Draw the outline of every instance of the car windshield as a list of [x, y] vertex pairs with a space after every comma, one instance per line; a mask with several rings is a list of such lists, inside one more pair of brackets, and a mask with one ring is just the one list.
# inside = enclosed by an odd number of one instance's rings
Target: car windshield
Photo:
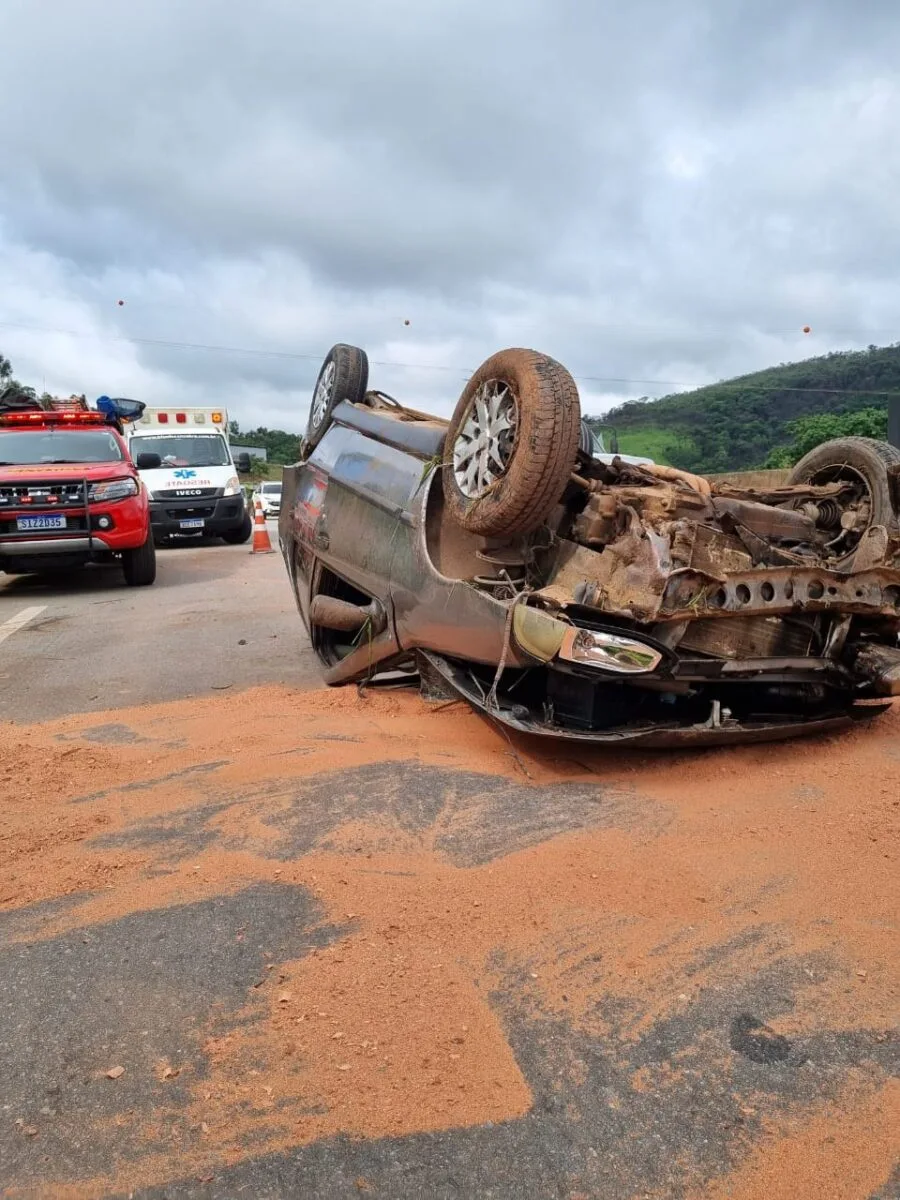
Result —
[[271, 483], [269, 484], [264, 484], [262, 488], [263, 493], [267, 495], [280, 495], [282, 490], [282, 485], [279, 483]]
[[230, 457], [224, 438], [219, 435], [205, 436], [152, 435], [135, 438], [132, 442], [131, 448], [133, 457], [142, 452], [159, 454], [163, 467], [200, 467], [223, 466], [230, 463]]
[[20, 431], [0, 431], [0, 466], [48, 463], [97, 463], [122, 461], [125, 457], [120, 444], [115, 435], [108, 430], [76, 430], [69, 428]]

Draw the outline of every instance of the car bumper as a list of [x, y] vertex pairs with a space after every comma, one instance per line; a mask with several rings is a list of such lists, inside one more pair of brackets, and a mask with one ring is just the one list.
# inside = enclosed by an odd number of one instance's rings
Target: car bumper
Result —
[[71, 559], [85, 562], [106, 557], [110, 554], [144, 545], [147, 535], [147, 501], [142, 495], [105, 505], [92, 505], [89, 511], [89, 526], [84, 510], [66, 512], [67, 527], [66, 531], [19, 531], [14, 528], [17, 517], [33, 516], [35, 512], [19, 511], [4, 514], [4, 530], [0, 534], [0, 570], [13, 563], [43, 559]]
[[242, 495], [222, 497], [164, 500], [154, 500], [150, 502], [150, 514], [153, 531], [155, 536], [170, 536], [182, 534], [207, 534], [215, 536], [239, 528], [245, 519], [246, 509]]
[[27, 573], [60, 568], [84, 566], [89, 563], [109, 561], [114, 551], [104, 538], [95, 537], [66, 537], [33, 539], [26, 541], [18, 541], [13, 545], [0, 545], [0, 572], [13, 573]]
[[739, 722], [731, 720], [717, 725], [707, 723], [690, 725], [656, 722], [642, 724], [638, 723], [598, 730], [576, 729], [553, 724], [501, 699], [490, 705], [485, 691], [474, 685], [470, 676], [457, 665], [437, 654], [419, 650], [417, 654], [421, 676], [432, 694], [441, 692], [463, 698], [492, 720], [514, 731], [581, 745], [616, 745], [623, 747], [661, 748], [742, 744], [779, 741], [816, 734], [835, 732], [884, 713], [892, 707], [891, 702], [848, 703], [843, 707], [816, 716], [786, 716], [770, 720]]

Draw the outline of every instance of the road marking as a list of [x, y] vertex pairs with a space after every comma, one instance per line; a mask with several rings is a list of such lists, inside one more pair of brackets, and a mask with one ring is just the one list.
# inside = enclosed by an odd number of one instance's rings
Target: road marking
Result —
[[14, 633], [22, 628], [47, 609], [45, 605], [26, 608], [0, 625], [0, 644]]

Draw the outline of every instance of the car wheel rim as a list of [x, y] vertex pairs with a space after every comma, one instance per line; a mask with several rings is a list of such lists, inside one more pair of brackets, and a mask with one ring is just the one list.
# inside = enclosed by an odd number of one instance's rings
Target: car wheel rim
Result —
[[473, 398], [464, 422], [457, 435], [453, 449], [453, 471], [459, 491], [468, 499], [476, 499], [486, 494], [506, 474], [514, 450], [518, 423], [518, 404], [515, 394], [505, 381], [491, 379], [480, 385]]
[[312, 424], [316, 427], [322, 423], [326, 415], [333, 388], [335, 373], [335, 365], [333, 361], [325, 366], [317, 382], [314, 394], [312, 408]]

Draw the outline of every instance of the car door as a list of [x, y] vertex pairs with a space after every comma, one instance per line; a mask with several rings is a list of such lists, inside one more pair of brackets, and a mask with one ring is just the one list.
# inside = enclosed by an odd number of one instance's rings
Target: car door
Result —
[[285, 470], [281, 524], [289, 524], [293, 542], [301, 611], [306, 615], [311, 597], [317, 590], [323, 567], [358, 590], [365, 598], [378, 600], [389, 614], [393, 630], [390, 569], [397, 539], [410, 536], [409, 510], [423, 474], [422, 460], [350, 427], [335, 423], [330, 427], [306, 463]]
[[328, 475], [318, 467], [308, 462], [284, 469], [283, 502], [279, 520], [279, 540], [291, 580], [300, 614], [309, 630], [309, 610], [312, 583], [321, 541], [318, 530], [319, 521], [323, 514]]
[[422, 475], [422, 463], [414, 457], [351, 427], [333, 424], [310, 457], [310, 465], [326, 474], [328, 481], [323, 512], [318, 520], [319, 547], [331, 567], [368, 595], [389, 604], [390, 563], [394, 541], [401, 531], [404, 513], [409, 509], [411, 498]]

